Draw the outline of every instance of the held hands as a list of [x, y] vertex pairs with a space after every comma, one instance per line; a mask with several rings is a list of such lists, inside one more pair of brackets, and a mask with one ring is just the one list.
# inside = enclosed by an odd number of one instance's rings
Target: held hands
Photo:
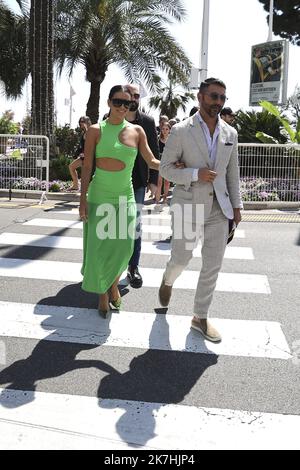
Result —
[[176, 169], [183, 169], [185, 168], [185, 164], [182, 162], [177, 162], [174, 164]]
[[216, 172], [211, 170], [208, 168], [200, 168], [198, 171], [198, 180], [202, 181], [203, 182], [208, 182], [212, 183], [215, 179], [217, 175], [217, 173]]
[[82, 222], [87, 222], [88, 218], [88, 207], [86, 199], [85, 201], [80, 201], [79, 212], [80, 220], [84, 221]]

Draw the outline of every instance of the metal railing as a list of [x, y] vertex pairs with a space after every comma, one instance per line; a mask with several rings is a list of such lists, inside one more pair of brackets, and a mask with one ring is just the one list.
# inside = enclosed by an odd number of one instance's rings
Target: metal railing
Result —
[[[242, 198], [244, 202], [269, 201], [300, 202], [300, 145], [254, 144], [239, 144], [239, 156]], [[45, 136], [0, 134], [0, 189], [8, 189], [11, 197], [12, 190], [43, 191], [48, 193], [49, 189], [49, 139]]]
[[13, 190], [42, 191], [49, 192], [49, 140], [46, 136], [26, 135], [0, 134], [0, 189], [8, 189], [10, 198]]
[[269, 201], [300, 202], [300, 145], [254, 144], [239, 144], [239, 156], [242, 198], [244, 202]]

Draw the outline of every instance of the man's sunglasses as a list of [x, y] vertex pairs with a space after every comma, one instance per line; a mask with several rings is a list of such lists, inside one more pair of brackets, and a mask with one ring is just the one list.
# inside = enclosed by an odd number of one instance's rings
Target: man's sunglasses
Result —
[[122, 105], [127, 109], [129, 109], [132, 103], [132, 101], [126, 100], [125, 99], [113, 98], [111, 101], [114, 107], [120, 108]]
[[208, 93], [204, 93], [207, 95], [213, 100], [216, 101], [219, 99], [224, 103], [227, 99], [226, 95], [222, 94], [219, 94], [215, 92], [212, 92]]

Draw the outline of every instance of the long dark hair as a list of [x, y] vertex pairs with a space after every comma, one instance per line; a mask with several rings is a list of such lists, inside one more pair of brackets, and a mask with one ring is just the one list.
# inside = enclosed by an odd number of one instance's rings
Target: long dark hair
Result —
[[114, 96], [116, 93], [121, 92], [128, 93], [131, 97], [131, 94], [127, 87], [122, 85], [117, 85], [113, 87], [112, 87], [109, 93], [109, 100], [111, 100]]

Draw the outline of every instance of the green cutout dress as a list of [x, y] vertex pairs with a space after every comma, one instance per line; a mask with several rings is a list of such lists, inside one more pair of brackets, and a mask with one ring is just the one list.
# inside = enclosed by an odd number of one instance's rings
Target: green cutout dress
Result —
[[137, 148], [127, 146], [120, 142], [119, 134], [128, 124], [125, 120], [119, 125], [112, 125], [107, 120], [100, 123], [101, 136], [96, 148], [96, 158], [112, 158], [123, 162], [125, 166], [121, 171], [110, 171], [97, 168], [88, 189], [87, 201], [88, 205], [88, 221], [84, 223], [83, 234], [83, 264], [81, 272], [83, 276], [82, 289], [86, 291], [100, 294], [106, 292], [111, 286], [117, 277], [121, 275], [127, 267], [133, 252], [136, 224], [136, 206], [132, 182], [132, 172], [137, 152]]

